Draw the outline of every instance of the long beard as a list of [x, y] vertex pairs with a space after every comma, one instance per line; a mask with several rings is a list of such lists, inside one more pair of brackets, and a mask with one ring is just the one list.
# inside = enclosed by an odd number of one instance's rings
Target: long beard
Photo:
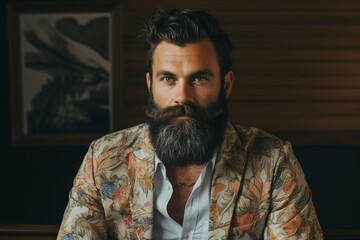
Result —
[[[177, 105], [163, 109], [159, 109], [154, 102], [152, 95], [150, 95], [146, 109], [150, 131], [151, 140], [156, 150], [157, 155], [165, 165], [172, 166], [178, 166], [201, 165], [210, 161], [215, 151], [222, 142], [227, 122], [227, 107], [226, 100], [222, 92], [217, 100], [204, 108], [191, 104]], [[189, 119], [177, 119], [175, 118], [188, 115]]]

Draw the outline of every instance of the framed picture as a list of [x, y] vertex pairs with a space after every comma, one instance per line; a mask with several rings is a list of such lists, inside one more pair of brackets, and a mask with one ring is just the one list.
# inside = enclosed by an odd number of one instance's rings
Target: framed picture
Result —
[[67, 2], [19, 2], [13, 1], [8, 4], [9, 26], [8, 24], [10, 81], [11, 91], [12, 143], [16, 145], [86, 145], [96, 138], [121, 127], [121, 112], [122, 108], [121, 91], [121, 82], [122, 10], [121, 1], [99, 1]]

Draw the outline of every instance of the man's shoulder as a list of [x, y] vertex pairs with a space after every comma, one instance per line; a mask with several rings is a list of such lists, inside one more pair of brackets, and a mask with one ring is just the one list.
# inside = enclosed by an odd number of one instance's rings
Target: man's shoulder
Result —
[[244, 159], [247, 163], [247, 166], [277, 166], [278, 160], [282, 158], [282, 161], [288, 161], [288, 157], [280, 158], [282, 156], [292, 156], [292, 150], [290, 142], [281, 139], [275, 135], [268, 132], [260, 128], [256, 127], [246, 127], [241, 125], [237, 125], [233, 124], [232, 126], [233, 130], [236, 134], [238, 139], [239, 145], [236, 146], [240, 154], [240, 159]]
[[235, 124], [231, 124], [240, 140], [243, 146], [245, 146], [249, 148], [254, 148], [255, 146], [258, 150], [262, 149], [277, 148], [281, 148], [285, 143], [285, 141], [284, 141], [277, 136], [262, 129], [257, 127], [249, 126], [249, 127], [241, 125]]
[[114, 132], [107, 134], [93, 141], [92, 146], [93, 144], [94, 148], [100, 149], [121, 148], [126, 148], [140, 141], [148, 141], [148, 125], [145, 123], [143, 123], [138, 125], [124, 129]]

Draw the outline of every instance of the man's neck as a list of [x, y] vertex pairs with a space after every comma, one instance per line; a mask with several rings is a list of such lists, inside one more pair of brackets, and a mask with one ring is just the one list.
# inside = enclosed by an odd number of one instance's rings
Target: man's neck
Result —
[[200, 175], [204, 165], [190, 165], [192, 166], [179, 167], [167, 166], [167, 176], [173, 187], [173, 193], [170, 199], [168, 206], [168, 212], [171, 218], [173, 219], [181, 225], [182, 225], [184, 216], [184, 211], [187, 200], [188, 200], [194, 186]]
[[195, 184], [204, 166], [205, 165], [191, 165], [189, 166], [180, 167], [168, 166], [166, 168], [167, 176], [173, 187], [174, 189], [175, 187], [182, 188], [192, 188]]

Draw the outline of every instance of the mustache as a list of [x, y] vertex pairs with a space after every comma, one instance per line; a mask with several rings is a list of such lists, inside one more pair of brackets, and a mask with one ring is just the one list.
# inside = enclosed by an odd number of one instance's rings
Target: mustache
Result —
[[169, 121], [175, 118], [183, 116], [187, 116], [194, 119], [201, 120], [208, 120], [214, 118], [218, 116], [222, 113], [222, 109], [221, 105], [217, 103], [212, 105], [208, 107], [201, 107], [194, 104], [189, 103], [178, 105], [167, 107], [163, 109], [159, 109], [154, 103], [153, 101], [149, 101], [149, 103], [146, 109], [146, 115], [151, 118], [158, 121], [164, 122]]

